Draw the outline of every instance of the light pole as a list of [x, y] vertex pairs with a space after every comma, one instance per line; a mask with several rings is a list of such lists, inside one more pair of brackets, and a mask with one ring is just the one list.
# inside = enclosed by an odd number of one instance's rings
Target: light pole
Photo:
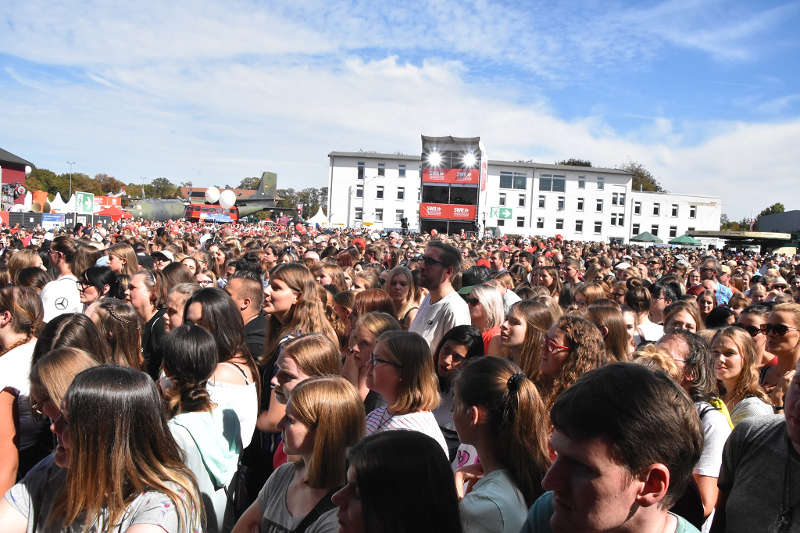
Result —
[[[70, 166], [69, 181], [69, 190], [67, 202], [69, 202], [72, 196], [72, 178], [74, 166], [76, 163], [73, 161], [67, 161], [66, 164]], [[76, 221], [77, 205], [75, 201], [73, 204], [73, 225]]]

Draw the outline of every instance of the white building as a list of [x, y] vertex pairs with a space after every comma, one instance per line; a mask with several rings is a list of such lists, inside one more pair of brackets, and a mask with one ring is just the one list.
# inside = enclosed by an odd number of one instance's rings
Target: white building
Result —
[[[622, 170], [600, 168], [489, 160], [486, 188], [479, 193], [477, 225], [505, 234], [551, 236], [560, 235], [569, 240], [628, 242], [631, 237], [646, 231], [655, 234], [665, 242], [692, 230], [718, 230], [722, 204], [718, 198], [662, 193], [635, 192], [631, 190], [632, 175]], [[420, 156], [366, 152], [330, 152], [328, 214], [332, 223], [347, 227], [370, 226], [378, 229], [401, 228], [400, 218], [406, 216], [410, 230], [418, 230], [420, 201]]]

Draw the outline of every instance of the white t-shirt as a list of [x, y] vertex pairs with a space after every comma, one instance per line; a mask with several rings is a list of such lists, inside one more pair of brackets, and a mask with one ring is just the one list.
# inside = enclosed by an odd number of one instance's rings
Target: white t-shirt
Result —
[[459, 325], [469, 325], [471, 322], [468, 305], [457, 292], [455, 290], [434, 304], [430, 302], [430, 295], [426, 295], [409, 330], [422, 336], [428, 343], [432, 351], [436, 349], [441, 338], [452, 328]]

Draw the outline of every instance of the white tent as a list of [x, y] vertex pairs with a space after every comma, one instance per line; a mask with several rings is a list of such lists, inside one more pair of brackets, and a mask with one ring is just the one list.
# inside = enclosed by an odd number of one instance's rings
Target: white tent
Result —
[[32, 195], [31, 191], [27, 191], [24, 197], [24, 198], [23, 204], [25, 212], [31, 211], [32, 209]]
[[327, 217], [323, 212], [322, 207], [319, 207], [318, 212], [305, 222], [308, 224], [313, 225], [319, 224], [321, 226], [326, 226], [330, 223]]
[[59, 191], [57, 192], [55, 197], [53, 201], [49, 202], [50, 204], [52, 214], [53, 213], [61, 213], [66, 212], [66, 204], [62, 198]]

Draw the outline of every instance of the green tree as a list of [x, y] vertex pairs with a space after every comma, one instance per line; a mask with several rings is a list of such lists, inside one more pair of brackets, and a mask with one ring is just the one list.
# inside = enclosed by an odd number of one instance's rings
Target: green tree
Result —
[[758, 215], [755, 222], [754, 229], [759, 229], [759, 224], [761, 217], [774, 214], [783, 213], [785, 212], [785, 206], [781, 203], [775, 203], [770, 206], [762, 210]]
[[588, 160], [584, 160], [576, 158], [570, 158], [564, 161], [560, 161], [556, 164], [560, 165], [575, 166], [588, 167], [592, 167], [592, 163]]
[[260, 181], [260, 177], [247, 177], [242, 180], [237, 188], [241, 189], [252, 190], [256, 190]]
[[667, 192], [652, 174], [652, 173], [648, 170], [640, 163], [632, 161], [622, 167], [622, 170], [633, 174], [632, 191], [639, 191], [662, 192]]
[[102, 194], [116, 194], [126, 185], [121, 181], [104, 173], [95, 175], [94, 180], [98, 185]]

